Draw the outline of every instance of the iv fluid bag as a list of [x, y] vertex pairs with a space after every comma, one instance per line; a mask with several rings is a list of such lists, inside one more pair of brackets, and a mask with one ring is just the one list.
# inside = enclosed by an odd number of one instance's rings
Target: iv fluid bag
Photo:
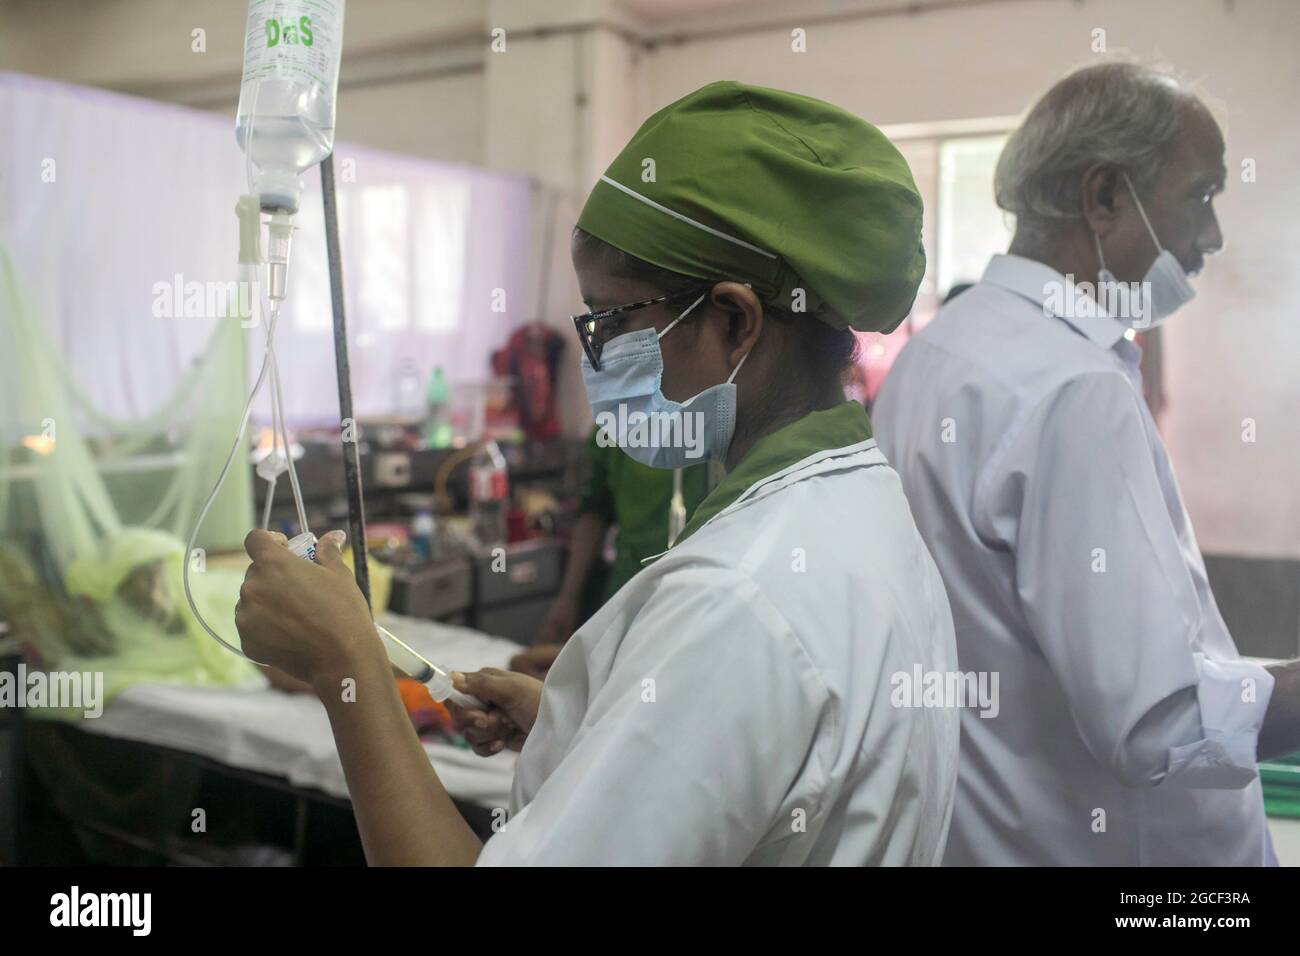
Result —
[[328, 156], [333, 147], [336, 97], [345, 0], [250, 0], [246, 28], [245, 58], [236, 128], [237, 140], [250, 163], [251, 191], [259, 195], [262, 209], [297, 213], [301, 188], [298, 176]]

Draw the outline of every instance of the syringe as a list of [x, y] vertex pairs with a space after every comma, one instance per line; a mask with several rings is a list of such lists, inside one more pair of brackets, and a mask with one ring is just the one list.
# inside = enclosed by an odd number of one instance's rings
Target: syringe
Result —
[[[430, 661], [381, 625], [376, 624], [375, 628], [381, 639], [390, 663], [409, 677], [425, 685], [434, 701], [441, 702], [449, 699], [460, 706], [470, 708], [487, 709], [487, 705], [475, 698], [455, 690], [450, 674]], [[294, 537], [286, 545], [293, 554], [308, 560], [314, 560], [318, 541], [314, 534], [307, 532]]]
[[406, 644], [381, 625], [376, 624], [376, 629], [384, 643], [389, 661], [402, 672], [425, 685], [433, 699], [439, 702], [450, 700], [461, 707], [481, 709], [488, 709], [486, 704], [474, 697], [455, 690], [450, 675]]

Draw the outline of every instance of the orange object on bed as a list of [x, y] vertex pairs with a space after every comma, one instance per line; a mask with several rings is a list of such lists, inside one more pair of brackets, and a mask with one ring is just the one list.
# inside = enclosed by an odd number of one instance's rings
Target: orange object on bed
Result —
[[453, 727], [451, 717], [446, 707], [432, 698], [424, 684], [410, 678], [397, 678], [397, 685], [403, 704], [415, 727], [419, 730], [434, 727], [444, 730], [449, 730]]

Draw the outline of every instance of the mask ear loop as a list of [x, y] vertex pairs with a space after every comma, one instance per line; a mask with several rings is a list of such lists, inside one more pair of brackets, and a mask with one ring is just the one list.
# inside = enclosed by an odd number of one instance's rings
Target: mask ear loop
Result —
[[1123, 171], [1122, 173], [1142, 219], [1157, 249], [1158, 253], [1164, 250], [1149, 220], [1142, 204], [1127, 172]]
[[[662, 338], [675, 326], [694, 310], [704, 299], [708, 295], [707, 291], [698, 297], [689, 307], [662, 331], [658, 333], [657, 340]], [[734, 380], [744, 363], [750, 353], [748, 351], [738, 363], [728, 378], [725, 384], [732, 384]], [[747, 288], [750, 284], [746, 283]]]
[[[733, 383], [741, 368], [747, 359], [750, 352], [746, 352], [746, 353], [739, 362], [727, 380], [727, 384], [731, 384]], [[747, 282], [743, 285], [748, 289], [752, 289], [752, 285]]]
[[746, 352], [746, 353], [739, 362], [727, 380], [726, 384], [732, 384], [741, 368], [747, 359], [750, 352]]
[[1099, 235], [1094, 230], [1093, 234], [1099, 262], [1099, 274], [1106, 271], [1106, 268]]
[[708, 295], [707, 291], [699, 296], [691, 305], [672, 322], [660, 332], [657, 335], [657, 340], [661, 339], [674, 327], [695, 309], [704, 299]]

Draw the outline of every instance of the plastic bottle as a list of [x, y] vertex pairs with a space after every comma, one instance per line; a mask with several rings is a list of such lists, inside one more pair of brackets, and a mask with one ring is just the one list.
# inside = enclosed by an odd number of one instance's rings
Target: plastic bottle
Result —
[[452, 431], [448, 418], [450, 391], [441, 366], [436, 366], [432, 371], [425, 394], [426, 411], [424, 439], [427, 447], [442, 448], [450, 446], [452, 439]]
[[433, 544], [436, 527], [435, 519], [430, 511], [420, 511], [413, 520], [411, 530], [411, 549], [421, 561], [429, 561], [433, 556]]
[[472, 459], [469, 472], [471, 517], [475, 535], [482, 546], [491, 547], [505, 543], [505, 515], [509, 495], [508, 472], [506, 461], [496, 442], [487, 442]]
[[251, 191], [259, 195], [262, 209], [297, 213], [301, 188], [298, 176], [325, 158], [333, 148], [336, 100], [345, 0], [250, 0], [246, 25], [244, 68], [236, 127], [237, 139], [250, 164]]
[[397, 416], [419, 422], [425, 415], [424, 385], [422, 377], [414, 361], [408, 358], [402, 361], [393, 379], [394, 393], [394, 411]]

